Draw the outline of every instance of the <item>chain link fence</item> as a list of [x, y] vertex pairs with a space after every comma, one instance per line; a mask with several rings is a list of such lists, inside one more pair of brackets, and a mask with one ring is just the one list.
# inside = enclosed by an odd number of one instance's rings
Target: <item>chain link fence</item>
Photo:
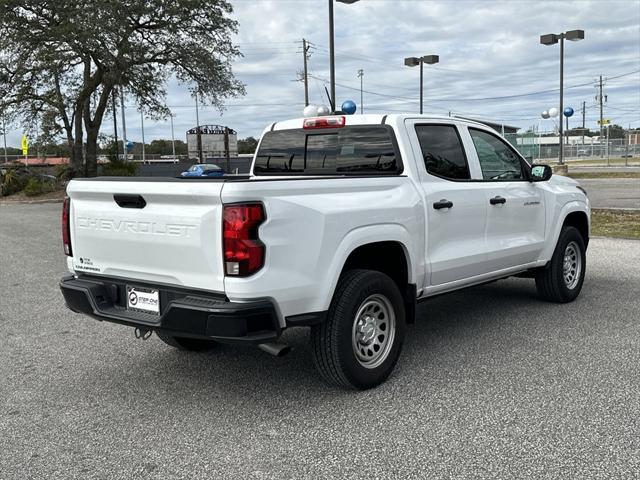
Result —
[[[623, 159], [626, 165], [640, 165], [640, 144], [629, 144], [627, 139], [611, 139], [600, 143], [591, 141], [590, 137], [585, 137], [584, 143], [573, 141], [563, 146], [564, 159], [575, 161], [588, 160], [592, 163], [596, 161], [606, 164], [610, 159]], [[557, 160], [559, 156], [559, 148], [557, 137], [554, 144], [550, 137], [539, 137], [533, 134], [506, 134], [505, 138], [528, 160]]]

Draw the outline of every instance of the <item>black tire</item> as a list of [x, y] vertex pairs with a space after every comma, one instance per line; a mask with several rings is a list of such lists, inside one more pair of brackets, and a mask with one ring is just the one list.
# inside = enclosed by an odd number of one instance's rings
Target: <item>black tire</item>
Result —
[[156, 330], [155, 332], [158, 337], [166, 344], [181, 350], [192, 351], [200, 351], [212, 349], [216, 344], [216, 342], [212, 340], [207, 340], [173, 336], [164, 331]]
[[[579, 294], [583, 285], [586, 268], [586, 250], [583, 237], [577, 229], [571, 226], [567, 226], [562, 229], [552, 257], [548, 264], [536, 272], [535, 280], [538, 293], [542, 299], [559, 303], [565, 303], [573, 301]], [[580, 265], [579, 273], [576, 276], [575, 284], [567, 285], [564, 274], [564, 268], [565, 254], [568, 246], [573, 243], [577, 247], [576, 258], [579, 257]]]
[[[322, 378], [328, 383], [342, 387], [363, 390], [375, 387], [386, 380], [393, 370], [400, 354], [405, 334], [405, 312], [403, 298], [395, 282], [385, 274], [376, 271], [364, 270], [350, 270], [343, 274], [337, 285], [325, 322], [311, 328], [311, 343], [314, 363]], [[367, 344], [356, 341], [358, 324], [362, 341], [368, 335]], [[373, 322], [370, 326], [357, 323], [357, 313], [361, 322]], [[388, 316], [385, 324], [385, 311]], [[367, 367], [363, 362], [370, 362]], [[374, 351], [377, 343], [379, 348]], [[369, 354], [373, 356], [370, 361]]]

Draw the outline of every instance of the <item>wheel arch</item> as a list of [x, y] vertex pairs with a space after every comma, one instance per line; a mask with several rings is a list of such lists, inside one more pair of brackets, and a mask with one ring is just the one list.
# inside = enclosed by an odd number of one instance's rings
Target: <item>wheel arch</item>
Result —
[[583, 211], [576, 210], [571, 212], [567, 214], [563, 222], [562, 227], [569, 226], [575, 227], [580, 233], [583, 239], [586, 248], [588, 246], [590, 234], [590, 228], [588, 215]]
[[567, 225], [576, 227], [580, 232], [585, 240], [585, 248], [587, 245], [590, 233], [590, 210], [588, 204], [578, 201], [571, 201], [562, 206], [553, 217], [555, 221], [552, 221], [550, 225], [550, 234], [548, 238], [548, 242], [540, 257], [540, 261], [544, 264], [550, 260], [552, 256], [563, 228]]
[[416, 288], [416, 270], [415, 260], [417, 256], [408, 233], [402, 226], [393, 224], [362, 228], [351, 232], [346, 237], [338, 251], [342, 254], [336, 255], [330, 273], [330, 281], [325, 283], [331, 286], [326, 295], [326, 308], [328, 308], [339, 280], [346, 271], [353, 269], [366, 269], [379, 271], [388, 275], [398, 286], [405, 301], [406, 319], [408, 323], [413, 323], [415, 316]]

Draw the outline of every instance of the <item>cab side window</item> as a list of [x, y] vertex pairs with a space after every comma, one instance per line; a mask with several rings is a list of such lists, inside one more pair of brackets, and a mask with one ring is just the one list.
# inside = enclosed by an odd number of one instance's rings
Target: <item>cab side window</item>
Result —
[[426, 168], [427, 172], [433, 175], [447, 179], [454, 180], [470, 180], [470, 173], [463, 146], [455, 126], [451, 125], [416, 125], [416, 131]]
[[475, 146], [484, 180], [522, 180], [526, 178], [523, 171], [523, 166], [520, 158], [508, 144], [499, 138], [485, 131], [477, 129], [469, 128], [469, 131]]

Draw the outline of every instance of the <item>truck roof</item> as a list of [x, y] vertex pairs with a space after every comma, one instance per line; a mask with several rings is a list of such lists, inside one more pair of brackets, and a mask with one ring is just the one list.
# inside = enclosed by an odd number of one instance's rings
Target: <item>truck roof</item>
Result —
[[[429, 121], [443, 121], [443, 120], [486, 127], [486, 125], [472, 120], [433, 114], [419, 114], [404, 113], [400, 114], [355, 114], [351, 115], [343, 114], [346, 119], [346, 125], [368, 125], [383, 124], [395, 125], [403, 123], [405, 119], [423, 119]], [[272, 131], [294, 129], [302, 128], [305, 117], [294, 118], [272, 123], [264, 131]]]

